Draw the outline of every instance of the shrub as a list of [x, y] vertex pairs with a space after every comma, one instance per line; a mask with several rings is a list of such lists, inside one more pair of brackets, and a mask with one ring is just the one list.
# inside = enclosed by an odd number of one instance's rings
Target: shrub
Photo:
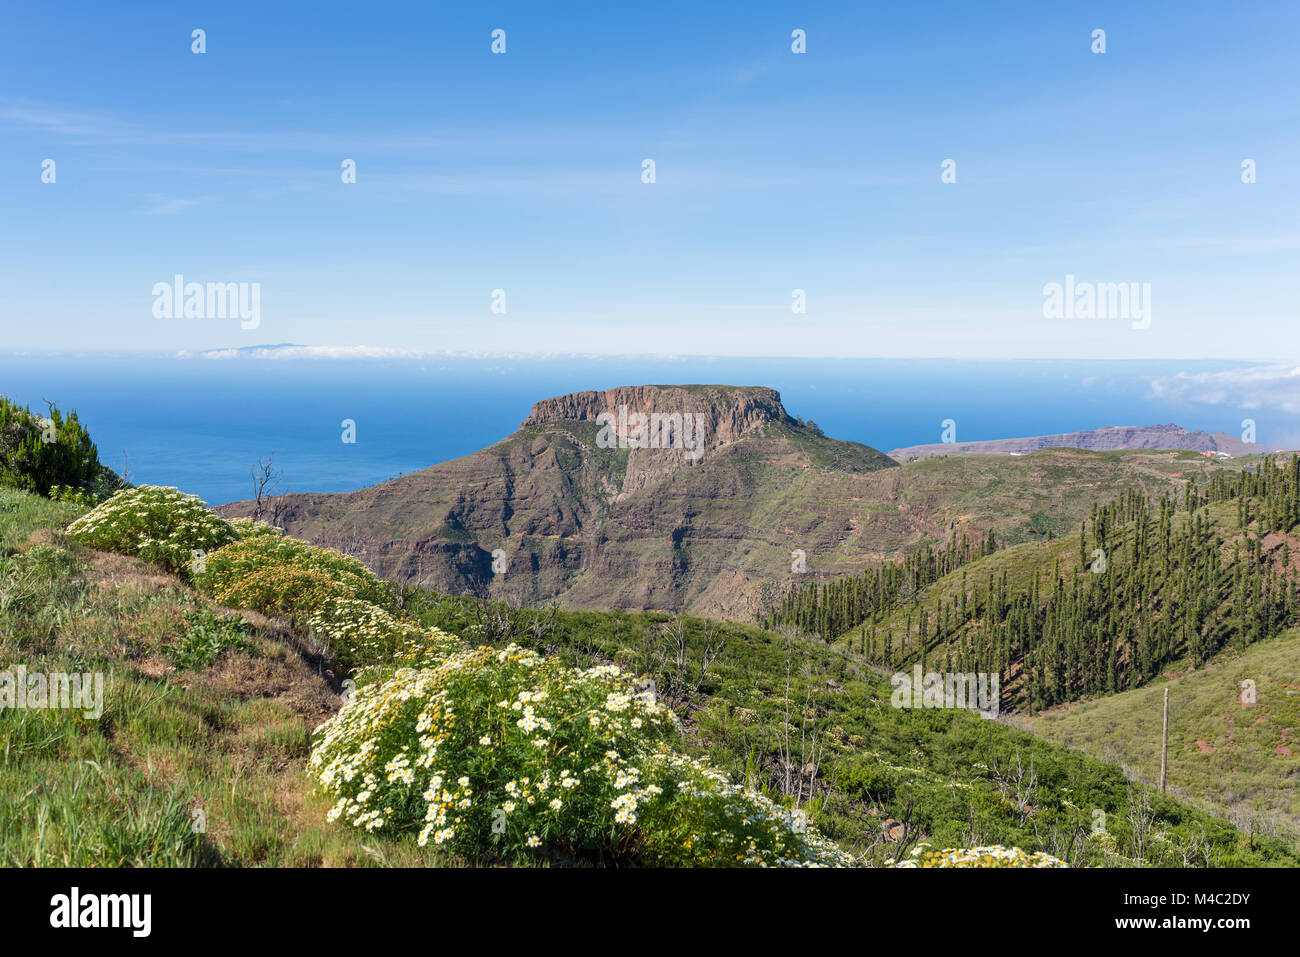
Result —
[[83, 571], [85, 566], [64, 549], [48, 544], [36, 544], [15, 556], [12, 562], [14, 569], [20, 572], [29, 572], [43, 578], [68, 578]]
[[269, 615], [285, 615], [295, 624], [303, 623], [313, 611], [332, 598], [350, 594], [348, 588], [323, 571], [306, 569], [283, 563], [271, 563], [213, 585], [210, 590], [214, 599], [221, 604], [237, 608], [249, 609]]
[[910, 857], [901, 861], [886, 861], [886, 865], [898, 868], [1068, 868], [1067, 863], [1043, 852], [1026, 852], [1017, 847], [989, 846], [937, 850], [923, 842], [913, 850]]
[[75, 411], [65, 417], [51, 404], [48, 416], [42, 417], [0, 395], [0, 484], [48, 495], [52, 486], [60, 485], [89, 490], [103, 480], [104, 467], [98, 461], [96, 449], [87, 431], [79, 422]]
[[391, 585], [379, 579], [361, 562], [330, 549], [313, 546], [296, 539], [259, 533], [232, 543], [207, 556], [195, 580], [197, 585], [221, 602], [268, 613], [286, 612], [302, 620], [330, 597], [357, 598], [387, 607], [392, 599]]
[[49, 498], [53, 500], [82, 506], [93, 507], [101, 500], [93, 493], [85, 490], [62, 485], [52, 485], [49, 491]]
[[229, 520], [240, 540], [259, 537], [281, 537], [285, 534], [283, 529], [249, 517], [242, 517]]
[[328, 642], [342, 671], [347, 674], [365, 666], [424, 667], [433, 666], [448, 655], [463, 649], [464, 645], [458, 638], [436, 629], [427, 629], [395, 617], [377, 605], [359, 599], [332, 597], [323, 602], [307, 620], [312, 633]]
[[631, 685], [613, 669], [570, 670], [513, 644], [504, 650], [482, 647], [451, 656], [433, 669], [400, 669], [390, 680], [355, 691], [341, 712], [323, 726], [309, 765], [325, 791], [337, 800], [329, 816], [367, 830], [418, 831], [421, 846], [431, 840], [471, 856], [492, 855], [508, 859], [528, 855], [545, 839], [562, 840], [578, 851], [605, 848], [615, 816], [613, 801], [640, 776], [633, 763], [645, 742], [675, 732], [676, 720], [668, 710], [632, 695]]
[[[469, 857], [509, 861], [536, 858], [544, 849], [581, 857], [676, 865], [843, 865], [853, 861], [784, 807], [734, 784], [708, 765], [675, 752], [669, 744], [681, 729], [672, 710], [637, 692], [632, 677], [613, 665], [578, 670], [519, 647], [465, 649], [461, 640], [436, 628], [423, 628], [392, 614], [392, 588], [355, 559], [287, 537], [261, 522], [227, 523], [175, 489], [147, 487], [122, 492], [73, 523], [68, 531], [87, 545], [135, 554], [177, 569], [189, 565], [197, 585], [225, 604], [290, 615], [329, 641], [344, 668], [366, 667], [387, 676], [354, 692], [341, 711], [319, 729], [309, 765], [321, 788], [336, 800], [328, 818], [370, 831], [409, 832]], [[179, 668], [207, 668], [228, 648], [246, 648], [247, 625], [235, 616], [217, 617], [206, 611], [188, 613], [186, 632], [167, 652]]]
[[[421, 847], [431, 841], [469, 857], [512, 861], [536, 859], [544, 847], [586, 858], [620, 857], [633, 861], [731, 863], [842, 863], [848, 859], [818, 838], [804, 840], [790, 817], [758, 797], [733, 786], [705, 766], [673, 754], [666, 745], [680, 730], [672, 711], [636, 691], [632, 677], [609, 665], [577, 671], [512, 644], [504, 650], [482, 647], [453, 654], [431, 668], [398, 670], [389, 680], [356, 690], [341, 711], [319, 729], [309, 766], [323, 791], [336, 800], [328, 817], [368, 831], [417, 833]], [[684, 834], [685, 848], [668, 850]]]
[[664, 866], [852, 866], [853, 859], [819, 833], [803, 811], [794, 812], [753, 791], [730, 782], [726, 775], [698, 760], [662, 748], [647, 761], [649, 778], [662, 790], [662, 798], [646, 803], [642, 812], [644, 839], [643, 856], [651, 863]]
[[235, 540], [235, 533], [230, 524], [211, 512], [198, 497], [182, 493], [175, 489], [155, 486], [141, 486], [119, 492], [72, 523], [67, 530], [76, 541], [91, 547], [135, 556], [158, 564], [174, 572], [197, 569], [196, 559]]

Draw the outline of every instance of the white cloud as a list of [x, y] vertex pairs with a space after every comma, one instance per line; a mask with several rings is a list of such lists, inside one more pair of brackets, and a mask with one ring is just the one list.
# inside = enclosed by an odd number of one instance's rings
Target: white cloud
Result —
[[1234, 406], [1247, 409], [1265, 408], [1278, 409], [1291, 414], [1300, 414], [1300, 366], [1289, 363], [1251, 366], [1216, 372], [1187, 373], [1155, 378], [1150, 383], [1153, 394], [1160, 399], [1178, 399], [1201, 404]]
[[[261, 360], [312, 359], [336, 360], [341, 359], [415, 359], [426, 358], [440, 354], [425, 351], [361, 345], [349, 346], [273, 345], [207, 350], [196, 353], [199, 358], [214, 360], [249, 359]], [[181, 352], [180, 357], [190, 357], [193, 353]]]
[[160, 197], [151, 201], [150, 207], [144, 211], [146, 215], [174, 215], [201, 204], [207, 200], [203, 198], [190, 199], [186, 198], [164, 198]]
[[420, 350], [392, 347], [361, 345], [345, 346], [279, 344], [273, 345], [204, 350], [196, 352], [184, 349], [176, 354], [178, 358], [197, 358], [211, 360], [414, 360], [440, 359], [513, 359], [604, 358], [605, 354], [591, 353], [520, 352], [481, 350]]

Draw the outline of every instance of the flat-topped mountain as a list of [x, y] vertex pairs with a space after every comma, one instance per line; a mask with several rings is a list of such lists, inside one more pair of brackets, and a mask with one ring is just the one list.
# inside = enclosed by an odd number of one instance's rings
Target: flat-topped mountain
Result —
[[[571, 607], [710, 608], [721, 614], [749, 615], [759, 587], [746, 585], [752, 565], [764, 566], [763, 579], [788, 576], [793, 548], [815, 548], [826, 538], [843, 538], [852, 523], [840, 514], [853, 484], [898, 464], [872, 447], [831, 439], [789, 417], [774, 389], [712, 385], [644, 386], [575, 393], [539, 401], [515, 433], [479, 452], [348, 494], [290, 494], [277, 499], [286, 533], [349, 551], [385, 576], [457, 594], [480, 589], [530, 602], [560, 597]], [[254, 504], [240, 501], [217, 509], [226, 516], [251, 515]], [[834, 516], [835, 531], [825, 533], [811, 529]]]
[[[776, 391], [768, 388], [709, 385], [666, 386], [650, 385], [573, 393], [539, 401], [521, 424], [520, 430], [542, 429], [566, 423], [596, 423], [595, 446], [600, 449], [626, 450], [627, 455], [616, 497], [647, 489], [678, 468], [696, 465], [756, 429], [770, 423], [792, 426], [796, 423], [786, 412]], [[895, 464], [876, 453], [875, 467]]]
[[621, 408], [651, 414], [704, 413], [709, 438], [715, 445], [732, 441], [751, 428], [769, 421], [793, 422], [783, 406], [778, 391], [763, 387], [736, 387], [716, 385], [696, 385], [680, 386], [649, 385], [633, 387], [618, 387], [601, 391], [584, 391], [538, 401], [520, 428], [560, 421], [594, 421], [604, 413], [616, 413]]
[[967, 454], [981, 455], [1026, 454], [1046, 448], [1074, 448], [1097, 451], [1164, 449], [1225, 453], [1234, 456], [1279, 451], [1278, 447], [1246, 442], [1222, 432], [1189, 431], [1173, 424], [1146, 426], [1109, 426], [1098, 429], [1051, 435], [970, 442], [925, 444], [895, 449], [888, 454], [900, 462], [940, 455]]
[[[769, 597], [796, 581], [854, 573], [927, 541], [946, 542], [954, 533], [982, 537], [989, 529], [1010, 542], [1070, 530], [1091, 507], [1127, 487], [1156, 492], [1172, 487], [1158, 472], [1065, 449], [1017, 459], [938, 458], [906, 468], [869, 446], [830, 438], [787, 413], [776, 390], [716, 385], [648, 385], [574, 393], [538, 401], [515, 433], [479, 452], [350, 493], [284, 495], [274, 501], [286, 533], [353, 554], [383, 576], [453, 594], [481, 592], [530, 604], [557, 599], [566, 607], [682, 611], [718, 617], [751, 618]], [[253, 503], [241, 501], [216, 509], [228, 517], [253, 514]]]

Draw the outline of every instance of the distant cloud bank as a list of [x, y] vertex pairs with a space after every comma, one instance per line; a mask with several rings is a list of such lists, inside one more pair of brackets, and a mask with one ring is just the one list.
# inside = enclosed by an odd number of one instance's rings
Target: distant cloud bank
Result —
[[402, 348], [360, 345], [346, 346], [312, 346], [293, 344], [265, 345], [192, 351], [184, 350], [176, 353], [177, 358], [195, 358], [213, 360], [415, 360], [442, 359], [515, 359], [524, 360], [634, 358], [683, 360], [688, 357], [670, 354], [660, 355], [617, 355], [601, 353], [475, 351], [443, 349], [439, 350], [418, 350]]
[[1153, 394], [1160, 399], [1178, 399], [1208, 405], [1230, 405], [1246, 409], [1267, 408], [1279, 409], [1291, 414], [1300, 414], [1300, 367], [1292, 363], [1250, 366], [1215, 372], [1187, 373], [1154, 378], [1150, 383]]
[[296, 360], [311, 359], [334, 360], [361, 359], [419, 359], [446, 355], [450, 353], [370, 346], [312, 346], [288, 344], [207, 350], [195, 353], [182, 351], [178, 356], [184, 358], [194, 357], [213, 360], [249, 359], [264, 360]]

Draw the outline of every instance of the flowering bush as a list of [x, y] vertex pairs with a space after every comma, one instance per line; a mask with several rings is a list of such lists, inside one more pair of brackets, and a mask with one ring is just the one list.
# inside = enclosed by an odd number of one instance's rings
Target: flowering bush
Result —
[[675, 714], [649, 697], [637, 694], [632, 677], [609, 665], [579, 671], [513, 645], [503, 650], [483, 647], [452, 654], [430, 668], [398, 670], [389, 680], [355, 691], [340, 713], [320, 728], [309, 766], [324, 791], [336, 800], [329, 817], [369, 831], [417, 832], [420, 845], [432, 842], [471, 857], [489, 856], [506, 861], [535, 857], [545, 845], [569, 854], [617, 856], [654, 863], [758, 864], [844, 862], [848, 859], [822, 839], [801, 834], [792, 816], [698, 763], [672, 753], [666, 743], [680, 731]]
[[726, 775], [695, 759], [661, 748], [648, 762], [651, 778], [659, 782], [664, 799], [644, 805], [645, 857], [652, 863], [669, 866], [852, 866], [853, 859], [820, 834], [802, 812], [790, 810], [753, 791], [730, 782]]
[[265, 522], [246, 517], [231, 519], [230, 524], [234, 529], [238, 538], [242, 540], [262, 536], [279, 537], [284, 535], [284, 530]]
[[337, 800], [329, 816], [368, 830], [419, 831], [418, 843], [443, 845], [471, 856], [490, 854], [508, 859], [528, 854], [549, 839], [577, 851], [606, 849], [615, 817], [634, 822], [640, 770], [634, 765], [646, 742], [677, 732], [676, 718], [665, 707], [634, 695], [631, 681], [611, 667], [577, 671], [513, 645], [501, 651], [485, 646], [451, 655], [434, 668], [398, 670], [389, 680], [355, 691], [341, 712], [323, 726], [309, 765], [326, 792]]
[[205, 581], [201, 581], [201, 587], [209, 588], [215, 600], [226, 606], [255, 610], [268, 615], [285, 615], [296, 624], [304, 622], [313, 611], [332, 598], [350, 593], [348, 589], [325, 572], [299, 568], [292, 565], [275, 563], [256, 568], [239, 577], [211, 586]]
[[351, 597], [384, 605], [392, 599], [390, 586], [378, 578], [361, 562], [330, 549], [313, 546], [296, 539], [260, 533], [234, 542], [207, 556], [203, 568], [195, 577], [196, 584], [222, 603], [269, 613], [286, 613], [297, 619], [304, 619], [331, 597]]
[[464, 647], [459, 639], [436, 629], [425, 629], [413, 623], [398, 619], [377, 605], [359, 599], [332, 597], [322, 603], [310, 616], [308, 624], [314, 634], [328, 642], [333, 650], [335, 659], [345, 673], [367, 665], [389, 665], [399, 667], [426, 667], [435, 665], [439, 660]]
[[990, 846], [936, 850], [928, 844], [921, 843], [912, 852], [910, 858], [900, 861], [886, 861], [886, 865], [898, 868], [952, 868], [965, 867], [988, 868], [1064, 868], [1070, 866], [1063, 861], [1043, 852], [1030, 853], [1014, 847]]
[[230, 524], [210, 511], [200, 499], [171, 488], [147, 485], [120, 491], [72, 523], [67, 530], [75, 540], [94, 548], [137, 556], [176, 572], [189, 569], [199, 553], [209, 552], [235, 541], [236, 534]]

